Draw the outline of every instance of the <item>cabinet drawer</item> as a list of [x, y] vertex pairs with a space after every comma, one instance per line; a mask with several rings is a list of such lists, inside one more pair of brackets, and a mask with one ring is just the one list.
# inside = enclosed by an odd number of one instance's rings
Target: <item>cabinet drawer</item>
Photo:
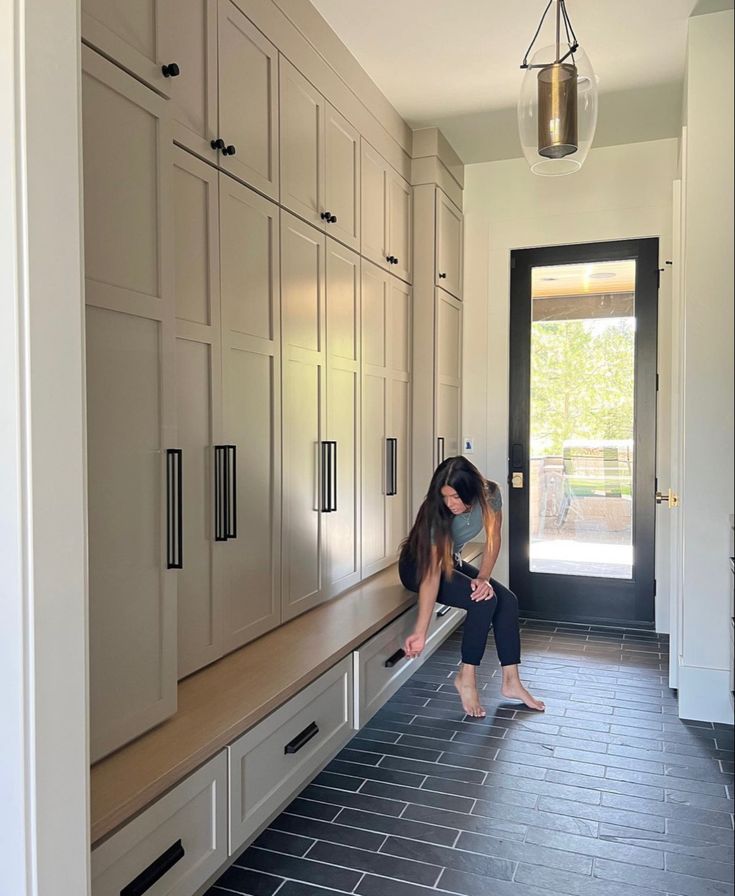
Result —
[[360, 729], [431, 654], [464, 617], [465, 611], [457, 609], [439, 606], [433, 614], [425, 648], [417, 660], [408, 660], [401, 650], [405, 639], [413, 630], [419, 609], [416, 605], [383, 629], [354, 652], [355, 710], [355, 728]]
[[230, 854], [234, 852], [282, 807], [295, 793], [352, 735], [352, 678], [351, 657], [346, 657], [228, 748], [230, 781]]
[[191, 896], [227, 859], [226, 829], [227, 765], [224, 750], [182, 782], [91, 853], [92, 896], [178, 896]]

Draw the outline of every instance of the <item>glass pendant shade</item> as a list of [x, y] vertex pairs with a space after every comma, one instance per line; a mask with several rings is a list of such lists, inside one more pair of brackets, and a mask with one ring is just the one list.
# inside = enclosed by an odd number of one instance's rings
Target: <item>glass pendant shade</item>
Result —
[[554, 176], [572, 173], [580, 169], [591, 147], [597, 121], [597, 79], [586, 55], [580, 47], [562, 62], [556, 62], [556, 48], [550, 46], [538, 50], [530, 60], [523, 79], [518, 106], [519, 133], [523, 152], [533, 173], [544, 176]]

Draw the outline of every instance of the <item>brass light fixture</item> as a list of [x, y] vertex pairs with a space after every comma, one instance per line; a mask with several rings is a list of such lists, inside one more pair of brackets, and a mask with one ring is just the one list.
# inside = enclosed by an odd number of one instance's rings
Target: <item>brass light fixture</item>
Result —
[[[523, 151], [533, 173], [546, 176], [570, 174], [580, 169], [591, 146], [597, 121], [597, 79], [586, 55], [579, 45], [566, 9], [565, 0], [549, 0], [535, 34], [521, 65], [525, 72], [518, 104], [519, 134]], [[529, 57], [549, 10], [556, 2], [555, 44], [536, 51], [529, 63]], [[565, 38], [562, 42], [562, 28]]]

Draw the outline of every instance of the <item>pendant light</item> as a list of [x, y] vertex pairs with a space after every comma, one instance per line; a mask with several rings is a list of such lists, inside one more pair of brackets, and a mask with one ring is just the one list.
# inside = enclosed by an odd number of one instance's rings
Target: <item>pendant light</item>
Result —
[[[597, 121], [597, 79], [587, 56], [578, 43], [566, 9], [565, 0], [549, 0], [538, 27], [521, 65], [525, 71], [518, 104], [518, 118], [519, 132], [523, 152], [534, 174], [549, 176], [570, 174], [580, 169], [591, 147]], [[536, 51], [529, 62], [529, 57], [549, 10], [556, 2], [555, 44]], [[562, 42], [562, 27], [566, 39]]]

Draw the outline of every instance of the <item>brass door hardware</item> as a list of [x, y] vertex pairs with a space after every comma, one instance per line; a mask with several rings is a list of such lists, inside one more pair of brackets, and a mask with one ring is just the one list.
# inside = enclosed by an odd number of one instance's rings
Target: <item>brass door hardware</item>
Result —
[[656, 491], [655, 498], [657, 504], [661, 504], [664, 502], [668, 503], [669, 508], [678, 507], [679, 505], [679, 496], [674, 493], [670, 488], [666, 493]]

